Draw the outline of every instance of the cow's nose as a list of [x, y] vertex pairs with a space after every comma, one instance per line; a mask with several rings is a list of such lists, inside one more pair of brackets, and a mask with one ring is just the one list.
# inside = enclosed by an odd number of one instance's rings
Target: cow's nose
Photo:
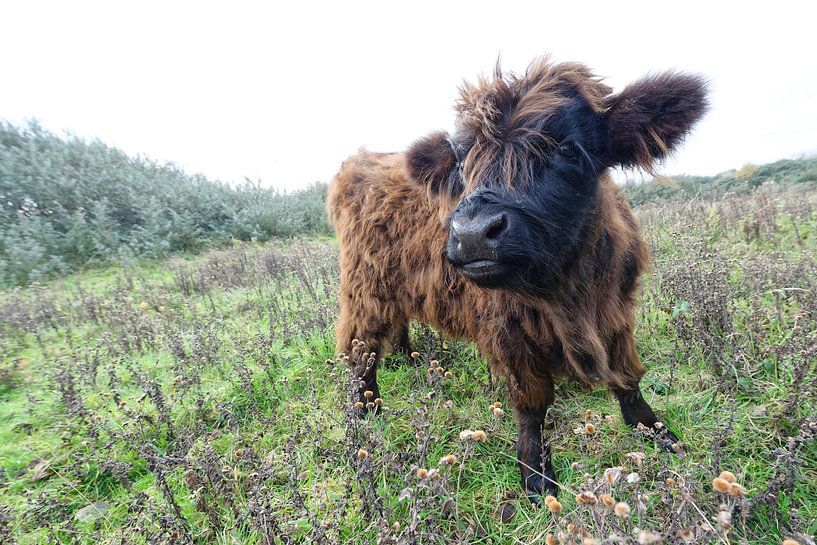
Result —
[[504, 211], [485, 214], [479, 214], [472, 218], [462, 216], [454, 219], [451, 224], [451, 235], [456, 239], [458, 256], [460, 261], [465, 262], [484, 259], [495, 259], [496, 249], [509, 228], [508, 216]]

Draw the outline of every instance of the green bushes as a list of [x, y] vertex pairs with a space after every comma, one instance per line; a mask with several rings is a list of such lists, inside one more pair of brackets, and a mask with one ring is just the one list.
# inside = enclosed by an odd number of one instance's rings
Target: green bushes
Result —
[[631, 205], [636, 206], [652, 202], [699, 197], [710, 197], [714, 199], [727, 194], [747, 194], [764, 184], [777, 184], [780, 188], [795, 185], [817, 187], [817, 157], [807, 159], [786, 159], [760, 166], [748, 164], [736, 171], [732, 170], [713, 176], [695, 176], [657, 177], [649, 181], [638, 183], [628, 183], [623, 188], [623, 193]]
[[98, 141], [87, 141], [74, 137], [61, 138], [32, 123], [22, 129], [6, 123], [0, 123], [0, 285], [16, 285], [44, 279], [82, 267], [108, 263], [121, 258], [160, 258], [174, 253], [196, 251], [208, 246], [226, 244], [232, 239], [247, 240], [331, 233], [324, 212], [326, 185], [318, 182], [303, 191], [287, 194], [247, 182], [237, 187], [209, 180], [200, 175], [188, 175], [172, 164], [161, 165], [146, 158], [133, 158]]

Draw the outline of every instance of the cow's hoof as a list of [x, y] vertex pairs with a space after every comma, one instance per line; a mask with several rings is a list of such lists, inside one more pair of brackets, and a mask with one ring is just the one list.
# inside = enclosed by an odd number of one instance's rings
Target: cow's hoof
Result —
[[364, 407], [359, 409], [355, 409], [355, 415], [360, 419], [374, 418], [382, 413], [380, 407], [376, 406], [372, 408], [368, 408], [364, 406]]
[[647, 434], [657, 443], [659, 447], [668, 452], [680, 455], [684, 453], [681, 442], [675, 434], [663, 425], [659, 427], [654, 426], [649, 428], [640, 425], [634, 429]]
[[546, 469], [543, 476], [537, 474], [528, 476], [523, 485], [526, 494], [531, 503], [535, 505], [540, 505], [545, 497], [549, 495], [556, 497], [558, 494], [559, 488], [556, 483], [556, 476], [552, 469]]
[[361, 419], [372, 418], [382, 413], [381, 398], [367, 397], [361, 396], [361, 400], [354, 404], [354, 412], [357, 417]]
[[682, 456], [683, 456], [684, 452], [682, 444], [677, 436], [672, 432], [666, 428], [655, 430], [655, 439], [660, 447], [666, 451]]

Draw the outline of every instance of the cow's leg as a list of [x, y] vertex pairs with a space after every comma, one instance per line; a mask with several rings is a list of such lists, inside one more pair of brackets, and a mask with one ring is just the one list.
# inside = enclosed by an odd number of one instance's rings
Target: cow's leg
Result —
[[400, 352], [407, 355], [411, 353], [411, 345], [409, 331], [409, 323], [405, 322], [399, 329], [395, 339], [392, 344], [392, 348], [393, 352]]
[[510, 381], [509, 390], [519, 431], [517, 453], [517, 458], [521, 476], [521, 485], [533, 503], [537, 503], [543, 495], [551, 494], [555, 496], [558, 490], [555, 474], [551, 462], [551, 450], [544, 437], [543, 425], [547, 410], [554, 400], [554, 391], [552, 379], [549, 375], [529, 374], [525, 377], [515, 373], [514, 379]]
[[[341, 296], [341, 310], [336, 327], [336, 340], [338, 353], [346, 353], [350, 358], [356, 382], [356, 397], [364, 406], [357, 412], [360, 417], [379, 412], [380, 406], [376, 401], [381, 397], [377, 379], [377, 368], [382, 356], [381, 352], [385, 341], [394, 336], [394, 323], [403, 323], [403, 321], [384, 320], [384, 313], [377, 312], [378, 308], [363, 307]], [[352, 343], [356, 338], [365, 345], [354, 354]], [[367, 357], [362, 354], [374, 354]]]
[[611, 367], [626, 385], [610, 387], [618, 400], [623, 418], [626, 423], [635, 428], [640, 424], [653, 430], [659, 445], [666, 450], [673, 451], [673, 445], [678, 442], [678, 438], [668, 429], [663, 426], [657, 429], [656, 424], [659, 420], [641, 393], [639, 382], [646, 370], [640, 363], [632, 334], [623, 333], [614, 337], [611, 343], [610, 352], [610, 361]]
[[658, 444], [664, 449], [671, 452], [677, 449], [678, 437], [662, 424], [659, 428], [655, 425], [659, 420], [652, 409], [643, 397], [640, 388], [637, 384], [636, 386], [622, 389], [617, 387], [612, 389], [619, 402], [623, 418], [627, 424], [635, 428], [641, 425], [651, 429]]

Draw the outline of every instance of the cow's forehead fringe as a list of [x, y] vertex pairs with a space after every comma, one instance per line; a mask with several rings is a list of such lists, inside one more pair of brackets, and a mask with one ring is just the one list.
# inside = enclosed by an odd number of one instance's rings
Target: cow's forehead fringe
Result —
[[491, 77], [480, 77], [476, 83], [464, 82], [460, 89], [460, 97], [455, 108], [458, 115], [458, 128], [466, 131], [479, 140], [483, 139], [489, 142], [498, 143], [506, 132], [529, 121], [534, 117], [548, 116], [569, 98], [567, 92], [578, 93], [596, 113], [605, 111], [605, 99], [613, 90], [599, 79], [586, 65], [579, 63], [552, 63], [548, 57], [541, 57], [530, 64], [524, 74], [503, 73], [498, 62]]

